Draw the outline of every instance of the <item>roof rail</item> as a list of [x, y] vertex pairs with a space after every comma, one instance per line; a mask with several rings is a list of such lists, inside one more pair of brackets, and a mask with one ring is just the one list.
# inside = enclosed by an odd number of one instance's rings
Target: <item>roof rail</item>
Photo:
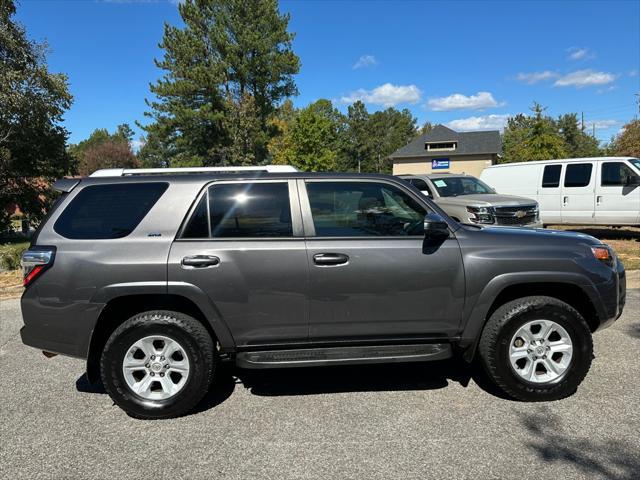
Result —
[[222, 172], [232, 173], [249, 172], [283, 173], [298, 172], [299, 170], [292, 166], [286, 165], [265, 165], [263, 166], [245, 166], [213, 167], [195, 167], [173, 168], [157, 168], [125, 169], [121, 168], [113, 169], [102, 169], [94, 172], [89, 176], [94, 177], [115, 177], [139, 175], [170, 174], [197, 173]]

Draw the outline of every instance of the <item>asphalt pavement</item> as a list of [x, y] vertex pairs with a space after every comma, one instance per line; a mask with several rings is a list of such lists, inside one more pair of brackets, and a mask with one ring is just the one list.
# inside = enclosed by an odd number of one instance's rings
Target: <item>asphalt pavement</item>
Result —
[[596, 358], [588, 375], [576, 394], [562, 401], [530, 404], [504, 399], [473, 370], [458, 361], [417, 364], [279, 370], [250, 372], [225, 366], [211, 393], [192, 415], [165, 421], [136, 421], [114, 406], [102, 388], [86, 383], [83, 361], [62, 357], [48, 358], [21, 343], [18, 333], [21, 323], [18, 300], [0, 300], [0, 478], [5, 479], [184, 479], [372, 479], [484, 478], [640, 479], [640, 290], [629, 290], [625, 314], [613, 326], [595, 335]]

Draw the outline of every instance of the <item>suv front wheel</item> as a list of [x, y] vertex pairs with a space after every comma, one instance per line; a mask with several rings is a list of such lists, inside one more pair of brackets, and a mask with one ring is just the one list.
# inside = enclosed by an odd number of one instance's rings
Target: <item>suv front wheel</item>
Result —
[[136, 315], [127, 320], [114, 331], [105, 345], [101, 359], [101, 375], [105, 388], [115, 403], [133, 417], [149, 419], [171, 418], [187, 413], [199, 402], [209, 389], [216, 364], [216, 358], [213, 340], [204, 326], [193, 318], [182, 313], [167, 311], [148, 311]]
[[543, 296], [530, 296], [511, 301], [500, 307], [492, 314], [484, 328], [479, 345], [480, 357], [485, 370], [494, 383], [513, 398], [524, 401], [545, 401], [561, 399], [573, 394], [588, 372], [593, 356], [593, 345], [590, 329], [580, 313], [566, 303], [555, 298]]

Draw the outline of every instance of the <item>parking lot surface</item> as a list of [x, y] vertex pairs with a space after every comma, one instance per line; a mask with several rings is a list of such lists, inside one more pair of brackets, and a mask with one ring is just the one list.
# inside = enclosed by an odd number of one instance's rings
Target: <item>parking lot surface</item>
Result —
[[21, 325], [18, 299], [0, 301], [0, 478], [193, 479], [226, 478], [284, 479], [495, 478], [640, 478], [640, 290], [629, 290], [625, 314], [613, 326], [595, 335], [596, 358], [584, 383], [573, 397], [557, 402], [530, 404], [503, 399], [472, 369], [458, 362], [263, 371], [250, 372], [224, 366], [211, 393], [193, 414], [178, 419], [162, 421], [137, 421], [113, 405], [101, 387], [89, 386], [84, 376], [84, 361], [61, 357], [49, 359], [21, 343], [18, 332]]

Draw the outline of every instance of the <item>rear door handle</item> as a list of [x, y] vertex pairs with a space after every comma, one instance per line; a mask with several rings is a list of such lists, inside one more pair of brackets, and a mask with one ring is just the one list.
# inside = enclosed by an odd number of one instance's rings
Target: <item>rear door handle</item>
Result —
[[569, 200], [569, 197], [568, 196], [564, 196], [563, 199], [563, 205], [567, 205]]
[[192, 268], [204, 268], [214, 266], [219, 264], [220, 260], [217, 256], [203, 255], [196, 255], [192, 256], [187, 256], [183, 258], [181, 263], [183, 267]]
[[596, 199], [596, 204], [599, 205], [602, 203], [602, 196], [597, 196]]
[[313, 259], [315, 264], [321, 266], [329, 266], [342, 265], [347, 263], [349, 259], [348, 255], [337, 253], [320, 253], [314, 255]]

